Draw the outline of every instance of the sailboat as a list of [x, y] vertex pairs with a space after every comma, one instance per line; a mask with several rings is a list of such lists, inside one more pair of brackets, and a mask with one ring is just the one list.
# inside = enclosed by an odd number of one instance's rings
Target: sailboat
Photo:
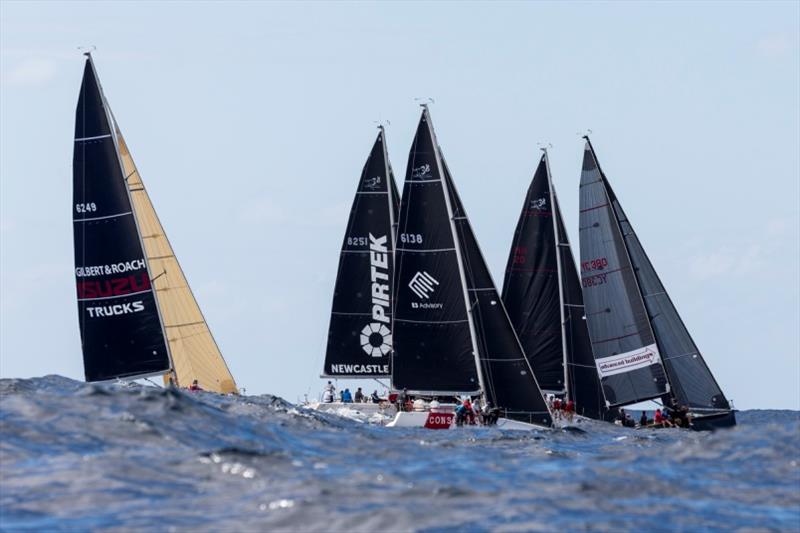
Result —
[[[392, 387], [416, 396], [453, 398], [460, 396], [478, 397], [503, 412], [498, 426], [510, 429], [528, 429], [538, 426], [552, 427], [551, 415], [491, 277], [436, 139], [427, 104], [423, 109], [409, 156], [398, 223], [398, 245], [395, 252], [395, 298], [393, 328]], [[408, 426], [443, 428], [452, 426], [452, 412], [398, 412], [389, 426]]]
[[543, 148], [543, 153], [528, 190], [516, 228], [508, 260], [502, 294], [506, 309], [543, 392], [573, 401], [578, 414], [595, 419], [605, 419], [608, 415], [593, 358], [583, 307], [580, 282], [551, 176], [547, 150]]
[[165, 384], [187, 387], [196, 379], [202, 389], [219, 393], [239, 393], [236, 385], [195, 299], [151, 202], [124, 138], [103, 93], [91, 54], [87, 54], [76, 114], [73, 168], [73, 210], [74, 252], [79, 322], [86, 380], [90, 382], [146, 378], [162, 375]]
[[[361, 173], [341, 248], [329, 326], [327, 347], [322, 377], [361, 379], [389, 378], [390, 374], [392, 343], [392, 294], [396, 222], [399, 202], [397, 188], [388, 156], [385, 129], [380, 125], [379, 132]], [[313, 407], [332, 411], [343, 406], [335, 401], [328, 403], [314, 403]], [[359, 409], [377, 411], [377, 404], [359, 404]]]
[[581, 274], [586, 317], [597, 369], [607, 406], [624, 406], [646, 400], [657, 399], [667, 406], [685, 406], [689, 408], [693, 429], [710, 429], [735, 425], [735, 414], [704, 360], [666, 291], [599, 164], [589, 137], [583, 137], [586, 141], [580, 187]]

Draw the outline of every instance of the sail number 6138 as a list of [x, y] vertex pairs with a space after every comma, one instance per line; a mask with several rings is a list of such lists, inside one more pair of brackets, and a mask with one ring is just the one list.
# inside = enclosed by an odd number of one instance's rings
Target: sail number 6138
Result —
[[421, 234], [407, 233], [400, 233], [400, 239], [401, 243], [408, 244], [423, 244], [423, 237]]

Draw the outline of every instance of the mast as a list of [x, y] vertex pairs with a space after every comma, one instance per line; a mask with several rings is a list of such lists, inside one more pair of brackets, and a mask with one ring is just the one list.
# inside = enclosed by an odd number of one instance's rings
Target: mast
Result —
[[390, 238], [393, 254], [396, 247], [396, 231], [395, 206], [396, 198], [394, 197], [395, 193], [394, 180], [389, 159], [384, 126], [382, 124], [378, 126], [383, 141], [382, 145], [385, 164], [385, 173], [387, 181], [387, 197], [390, 226]]
[[473, 352], [479, 384], [481, 401], [485, 402], [486, 390], [480, 356], [477, 344], [477, 335], [474, 322], [473, 309], [468, 292], [459, 236], [456, 229], [453, 208], [450, 201], [450, 192], [445, 176], [438, 142], [432, 124], [427, 104], [421, 104], [435, 149], [435, 158], [444, 193], [444, 197], [452, 235], [458, 267], [460, 280], [466, 308]]
[[559, 237], [558, 218], [556, 215], [556, 196], [552, 181], [552, 176], [550, 171], [547, 147], [540, 148], [544, 155], [548, 186], [551, 198], [552, 226], [553, 227], [556, 256], [559, 302], [559, 309], [561, 328], [561, 338], [563, 363], [565, 398], [570, 399], [571, 393], [569, 383], [569, 364], [567, 353], [566, 323], [564, 302], [563, 285], [563, 273], [561, 261], [561, 253], [560, 249], [561, 243]]

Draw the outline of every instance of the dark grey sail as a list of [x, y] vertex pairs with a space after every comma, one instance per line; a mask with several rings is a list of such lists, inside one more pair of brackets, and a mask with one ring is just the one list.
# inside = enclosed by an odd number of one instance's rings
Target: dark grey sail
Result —
[[651, 326], [617, 216], [612, 206], [606, 179], [600, 169], [590, 144], [587, 139], [584, 155], [580, 187], [580, 223], [581, 274], [586, 318], [594, 356], [607, 406], [620, 406], [660, 397], [669, 392], [669, 384], [662, 364], [660, 352]]
[[76, 113], [73, 167], [73, 206], [74, 253], [79, 319], [86, 381], [95, 381], [139, 377], [167, 373], [172, 366], [140, 236], [122, 169], [115, 133], [111, 127], [110, 111], [101, 89], [91, 57], [86, 61]]
[[507, 265], [503, 291], [503, 301], [542, 390], [559, 394], [574, 401], [578, 413], [596, 419], [604, 419], [606, 411], [583, 313], [583, 303], [579, 279], [555, 192], [552, 186], [545, 152], [542, 157], [529, 187], [516, 229]]
[[395, 239], [394, 227], [398, 208], [397, 192], [388, 159], [384, 129], [381, 129], [362, 171], [342, 245], [332, 307], [324, 371], [324, 376], [343, 377], [385, 377], [390, 375], [392, 340], [392, 280]]
[[442, 157], [443, 168], [459, 242], [475, 330], [487, 402], [501, 409], [505, 417], [537, 425], [552, 426], [552, 418], [534, 373], [507, 313], [478, 244], [446, 163]]
[[[688, 406], [694, 415], [709, 415], [726, 413], [732, 411], [730, 405], [704, 360], [664, 287], [611, 187], [606, 181], [608, 196], [620, 226], [647, 312], [667, 374], [671, 388], [671, 392], [678, 404]], [[724, 425], [735, 425], [735, 419], [732, 412]]]
[[396, 389], [406, 389], [417, 394], [479, 394], [482, 388], [476, 364], [477, 348], [474, 343], [460, 256], [452, 223], [452, 212], [428, 111], [424, 108], [409, 155], [398, 223], [395, 265], [394, 351], [392, 361], [392, 386]]

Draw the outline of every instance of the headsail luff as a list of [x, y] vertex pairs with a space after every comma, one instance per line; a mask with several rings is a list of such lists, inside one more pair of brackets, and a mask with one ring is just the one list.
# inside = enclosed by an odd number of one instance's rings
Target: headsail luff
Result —
[[463, 273], [446, 185], [427, 108], [424, 108], [409, 155], [398, 223], [395, 263], [395, 300], [393, 330], [394, 350], [392, 360], [392, 386], [397, 389], [407, 388], [410, 392], [433, 394], [478, 394], [483, 392], [476, 362], [477, 354]]
[[[157, 215], [119, 127], [114, 119], [120, 155], [133, 206], [133, 210], [139, 226], [159, 306], [171, 353], [177, 385], [187, 387], [196, 379], [204, 390], [225, 394], [238, 393], [238, 389], [190, 287]], [[169, 381], [165, 375], [165, 385]]]
[[132, 201], [126, 187], [110, 111], [102, 91], [91, 57], [87, 55], [76, 114], [73, 172], [73, 222], [79, 319], [86, 381], [94, 381], [151, 376], [169, 372], [171, 365], [168, 350], [138, 225], [132, 209]]
[[583, 303], [578, 275], [555, 191], [553, 187], [545, 153], [542, 157], [529, 187], [515, 232], [507, 266], [503, 290], [503, 300], [539, 383], [545, 391], [564, 394], [575, 402], [577, 413], [600, 420], [605, 415], [603, 395], [598, 378], [585, 321], [583, 317]]
[[581, 271], [585, 313], [594, 356], [607, 406], [620, 406], [660, 397], [669, 392], [669, 386], [654, 333], [651, 326], [617, 215], [614, 209], [605, 177], [601, 171], [587, 137], [580, 186], [580, 226]]
[[514, 329], [479, 246], [449, 170], [439, 147], [447, 189], [450, 195], [454, 221], [456, 226], [464, 264], [465, 275], [477, 340], [480, 363], [486, 398], [492, 405], [501, 408], [505, 417], [537, 425], [552, 426], [552, 417], [533, 370]]
[[364, 378], [384, 377], [389, 376], [392, 344], [392, 276], [394, 263], [395, 233], [398, 205], [396, 188], [389, 163], [384, 132], [382, 126], [360, 176], [341, 250], [334, 294], [323, 375], [339, 377]]
[[728, 401], [709, 369], [670, 298], [613, 190], [606, 180], [608, 195], [619, 223], [649, 318], [669, 380], [672, 394], [680, 405], [689, 406], [694, 413], [725, 412], [731, 409]]

